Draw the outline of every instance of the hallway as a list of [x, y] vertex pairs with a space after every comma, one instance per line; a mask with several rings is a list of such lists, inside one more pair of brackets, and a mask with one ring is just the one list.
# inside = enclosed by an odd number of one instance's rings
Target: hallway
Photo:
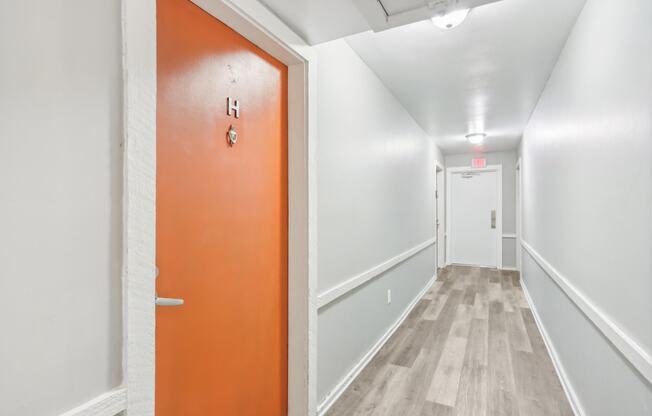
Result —
[[0, 416], [652, 416], [652, 0], [139, 0], [0, 1], [0, 256]]
[[483, 268], [460, 266], [450, 266], [444, 270], [393, 335], [328, 412], [327, 416], [394, 415], [449, 416], [476, 415], [568, 416], [573, 414], [522, 290], [517, 273]]

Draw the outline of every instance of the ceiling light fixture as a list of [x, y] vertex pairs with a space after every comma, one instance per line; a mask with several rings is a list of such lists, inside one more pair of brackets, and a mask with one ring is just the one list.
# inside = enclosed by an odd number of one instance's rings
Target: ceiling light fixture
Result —
[[467, 134], [465, 137], [471, 144], [476, 145], [480, 145], [483, 143], [487, 136], [485, 133], [470, 133], [472, 134]]
[[461, 24], [466, 18], [470, 10], [471, 9], [461, 9], [459, 10], [454, 10], [454, 11], [433, 16], [431, 19], [434, 25], [442, 29], [447, 30], [451, 29]]

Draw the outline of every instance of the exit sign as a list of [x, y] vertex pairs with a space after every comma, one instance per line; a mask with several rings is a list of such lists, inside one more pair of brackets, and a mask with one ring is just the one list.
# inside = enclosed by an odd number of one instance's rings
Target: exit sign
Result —
[[472, 169], [473, 168], [485, 168], [486, 166], [486, 158], [473, 158], [471, 162]]

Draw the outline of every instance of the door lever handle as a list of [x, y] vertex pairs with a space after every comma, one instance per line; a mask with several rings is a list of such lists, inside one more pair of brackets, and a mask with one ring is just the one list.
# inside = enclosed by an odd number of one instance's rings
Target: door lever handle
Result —
[[184, 304], [184, 300], [182, 299], [176, 298], [172, 298], [156, 297], [155, 302], [156, 306], [179, 306]]

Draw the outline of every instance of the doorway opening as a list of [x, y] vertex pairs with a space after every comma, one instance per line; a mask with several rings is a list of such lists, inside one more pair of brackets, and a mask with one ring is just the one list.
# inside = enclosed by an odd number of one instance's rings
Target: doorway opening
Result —
[[155, 411], [157, 415], [199, 414], [288, 416], [288, 114], [287, 110], [288, 74], [287, 66], [199, 7], [185, 0], [157, 0], [157, 172], [156, 262], [160, 272], [155, 285], [159, 294], [156, 301], [156, 358]]
[[[316, 339], [309, 335], [315, 332], [317, 316], [313, 306], [316, 301], [316, 241], [315, 178], [316, 166], [314, 162], [315, 118], [314, 94], [307, 94], [314, 86], [314, 71], [308, 71], [314, 59], [312, 52], [295, 34], [266, 9], [250, 3], [234, 5], [225, 0], [193, 0], [192, 3], [223, 23], [287, 67], [287, 118], [286, 184], [287, 190], [287, 275], [287, 335], [284, 340], [287, 347], [287, 414], [291, 416], [314, 413], [316, 406], [316, 382], [315, 375]], [[125, 304], [125, 340], [124, 371], [127, 412], [154, 412], [155, 374], [155, 260], [156, 250], [155, 237], [156, 201], [152, 196], [156, 190], [156, 150], [157, 44], [156, 39], [157, 3], [125, 0], [124, 16], [125, 90], [126, 151], [125, 201], [126, 213], [124, 296]], [[234, 125], [238, 133], [232, 151], [243, 144], [248, 133]], [[215, 144], [223, 143], [231, 138], [226, 131], [215, 138]], [[184, 294], [177, 290], [164, 293], [158, 295], [183, 298]], [[197, 304], [188, 297], [178, 311]], [[197, 90], [198, 97], [205, 98], [211, 90], [205, 88]], [[239, 101], [241, 121], [248, 106]], [[188, 115], [188, 108], [180, 108], [178, 115]], [[171, 314], [175, 308], [158, 308]], [[218, 177], [219, 181], [228, 182], [229, 177]], [[169, 303], [179, 303], [180, 299], [168, 299]], [[239, 214], [237, 209], [230, 211], [235, 215]], [[206, 27], [194, 29], [210, 31]], [[160, 276], [170, 271], [167, 267]], [[197, 238], [204, 238], [200, 231]]]

